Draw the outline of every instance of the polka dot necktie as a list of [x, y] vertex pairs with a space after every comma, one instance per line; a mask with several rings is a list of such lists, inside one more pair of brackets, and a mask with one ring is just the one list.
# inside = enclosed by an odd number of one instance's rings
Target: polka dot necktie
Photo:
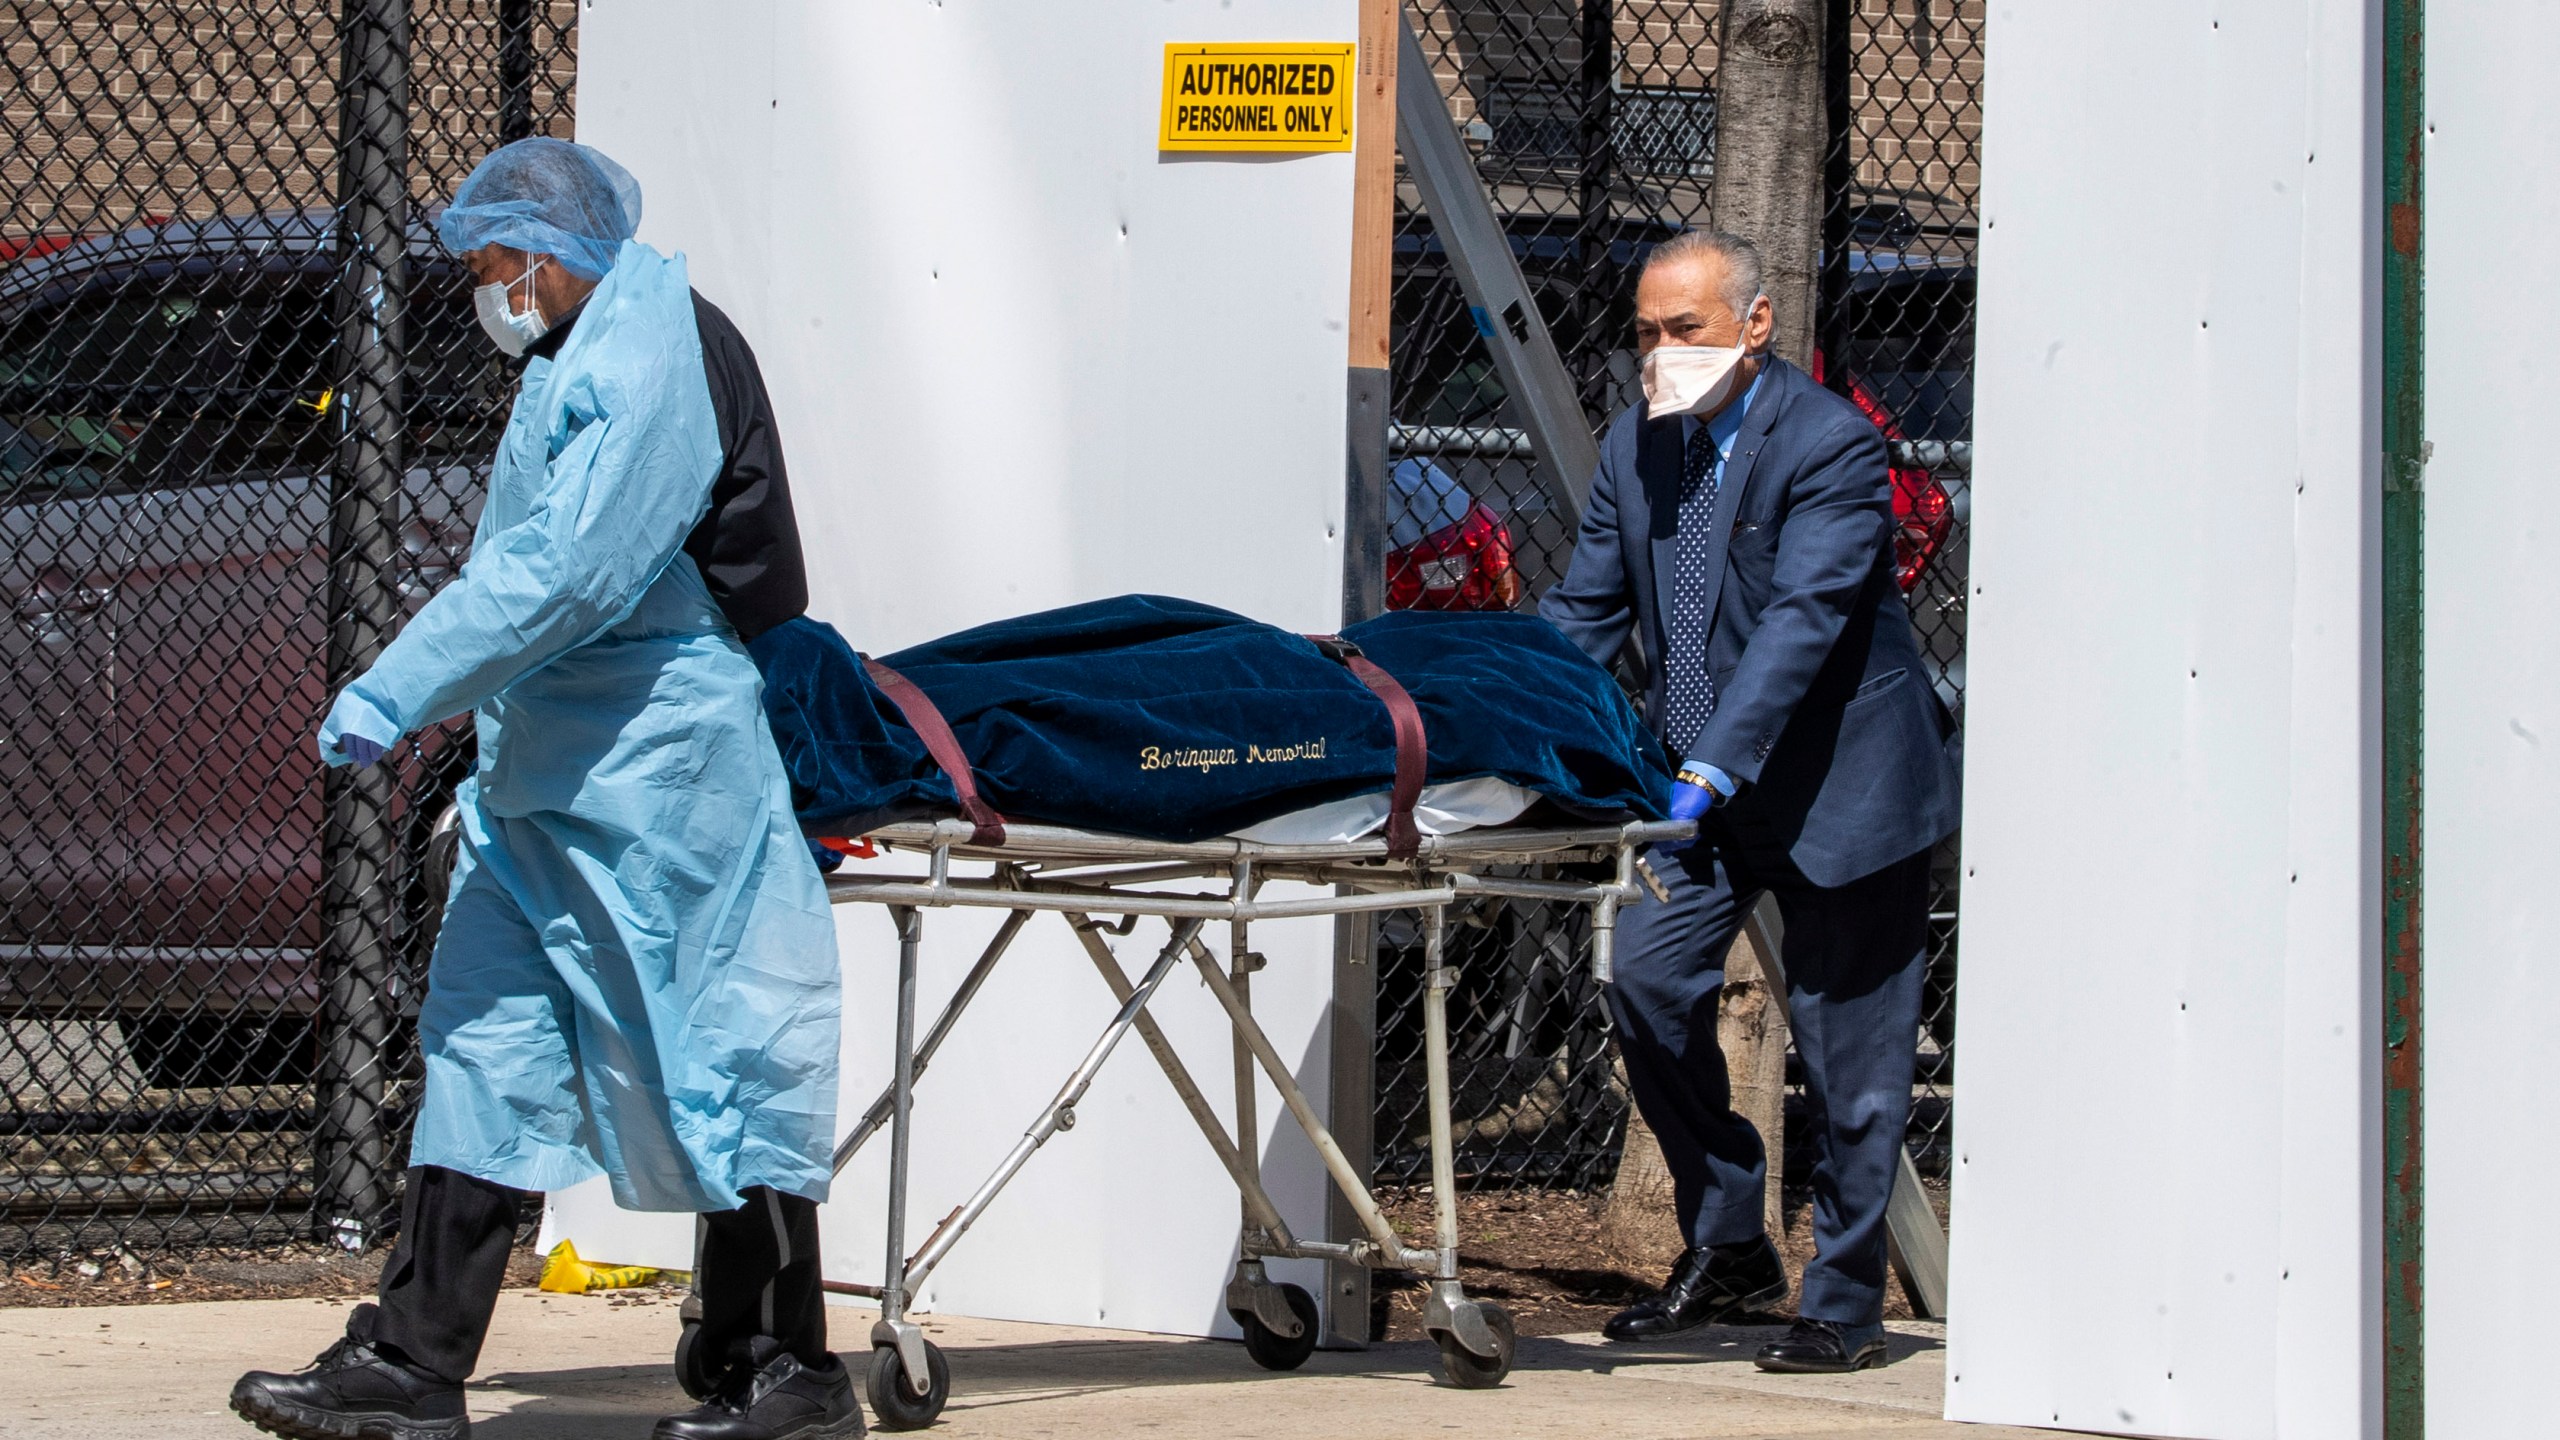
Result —
[[1721, 478], [1722, 454], [1707, 425], [1697, 424], [1687, 444], [1677, 517], [1672, 594], [1665, 672], [1664, 742], [1675, 762], [1685, 758], [1718, 703], [1714, 682], [1707, 666], [1707, 628], [1717, 577], [1710, 573], [1710, 541]]

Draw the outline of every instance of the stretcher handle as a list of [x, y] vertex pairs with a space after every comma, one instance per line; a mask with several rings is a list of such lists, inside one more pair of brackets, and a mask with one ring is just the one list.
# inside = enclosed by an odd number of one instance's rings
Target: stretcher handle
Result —
[[1005, 840], [1005, 820], [980, 796], [973, 766], [941, 712], [920, 688], [894, 669], [867, 655], [861, 657], [868, 676], [898, 709], [951, 782], [963, 816], [975, 826], [969, 843], [977, 847], [1001, 846]]
[[1385, 832], [1388, 857], [1399, 860], [1411, 859], [1419, 853], [1420, 833], [1413, 814], [1427, 777], [1427, 737], [1421, 714], [1408, 692], [1392, 675], [1366, 658], [1357, 645], [1334, 635], [1311, 635], [1306, 638], [1344, 666], [1383, 702], [1392, 721], [1396, 751], [1396, 768]]

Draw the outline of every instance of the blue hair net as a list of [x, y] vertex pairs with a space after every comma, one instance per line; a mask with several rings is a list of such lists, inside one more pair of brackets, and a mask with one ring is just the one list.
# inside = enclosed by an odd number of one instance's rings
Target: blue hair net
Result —
[[635, 234], [641, 215], [641, 187], [627, 171], [595, 148], [538, 136], [511, 143], [487, 155], [463, 182], [438, 222], [439, 238], [456, 255], [494, 243], [553, 256], [566, 268], [585, 279], [599, 279], [611, 269], [621, 244]]

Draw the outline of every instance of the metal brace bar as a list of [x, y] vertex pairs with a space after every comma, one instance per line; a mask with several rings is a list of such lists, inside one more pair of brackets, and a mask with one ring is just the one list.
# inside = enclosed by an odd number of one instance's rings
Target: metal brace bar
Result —
[[1398, 142], [1448, 260], [1470, 302], [1510, 400], [1529, 433], [1546, 486], [1570, 526], [1578, 526], [1599, 454], [1575, 386], [1523, 279], [1506, 235], [1486, 196], [1472, 156], [1452, 122], [1433, 67], [1407, 21], [1402, 25], [1397, 79]]
[[1455, 977], [1445, 963], [1446, 911], [1436, 907], [1427, 913], [1425, 933], [1425, 980], [1423, 1002], [1426, 1046], [1425, 1050], [1437, 1263], [1436, 1277], [1442, 1282], [1458, 1280], [1458, 1220], [1456, 1207], [1446, 999]]
[[1364, 1179], [1354, 1169], [1306, 1097], [1287, 1064], [1231, 986], [1214, 953], [1195, 941], [1190, 948], [1193, 964], [1279, 1092], [1287, 1109], [1317, 1150], [1331, 1177], [1389, 1263], [1405, 1265], [1437, 1261], [1436, 1252], [1409, 1250], [1385, 1218]]
[[1296, 918], [1449, 904], [1459, 898], [1453, 887], [1371, 893], [1353, 897], [1326, 895], [1295, 899], [1247, 901], [1143, 892], [1116, 892], [1035, 881], [1016, 887], [989, 882], [946, 878], [939, 882], [832, 880], [828, 886], [831, 903], [870, 902], [908, 908], [962, 906], [1108, 914], [1135, 914], [1159, 918], [1216, 920]]
[[[1234, 1091], [1234, 1137], [1240, 1166], [1254, 1188], [1261, 1189], [1260, 1144], [1253, 1057], [1240, 1035], [1232, 1044], [1231, 1074]], [[1229, 925], [1230, 983], [1243, 1004], [1250, 1007], [1255, 959], [1250, 949], [1247, 921], [1240, 916]], [[1231, 872], [1231, 894], [1241, 902], [1252, 902], [1259, 888], [1252, 857], [1239, 857]], [[1282, 1316], [1290, 1315], [1284, 1303], [1278, 1306]], [[1248, 1205], [1244, 1218], [1253, 1219]]]
[[[910, 1081], [921, 1079], [936, 1052], [1031, 915], [1030, 911], [1014, 911], [1009, 915], [928, 1032], [914, 1058]], [[891, 1120], [895, 1106], [895, 1082], [881, 1093], [859, 1123], [836, 1148], [830, 1169], [839, 1175], [864, 1144]]]
[[[1197, 1083], [1151, 1014], [1141, 1012], [1136, 1021], [1137, 1030], [1241, 1193], [1253, 1223], [1268, 1233], [1275, 1246], [1285, 1251], [1298, 1245], [1257, 1176], [1248, 1172], [1234, 1144]], [[1070, 914], [1066, 917], [1116, 999], [1125, 1003], [1134, 992], [1118, 961], [1088, 917]]]
[[1204, 921], [1188, 919], [1173, 923], [1173, 936], [1139, 985], [1125, 1001], [1060, 1091], [973, 1195], [942, 1222], [907, 1265], [902, 1285], [911, 1294], [1030, 1158], [1054, 1134], [1075, 1124], [1074, 1108], [1120, 1040], [1135, 1023], [1175, 965], [1194, 944]]
[[904, 1271], [903, 1254], [912, 1131], [913, 1057], [915, 1003], [923, 917], [913, 908], [891, 907], [890, 914], [899, 936], [899, 949], [890, 1166], [881, 1317], [875, 1326], [875, 1336], [885, 1329], [891, 1342], [906, 1348], [900, 1327], [905, 1325], [905, 1307], [913, 1292]]

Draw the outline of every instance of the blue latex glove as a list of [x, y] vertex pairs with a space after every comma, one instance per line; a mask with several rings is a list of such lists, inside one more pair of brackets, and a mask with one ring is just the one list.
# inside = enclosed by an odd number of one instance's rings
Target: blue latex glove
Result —
[[387, 748], [363, 736], [354, 734], [346, 734], [339, 737], [337, 744], [338, 751], [355, 767], [361, 769], [379, 762], [387, 753]]
[[[1703, 785], [1686, 778], [1675, 781], [1671, 794], [1670, 819], [1697, 821], [1716, 805], [1731, 797], [1733, 784], [1729, 776], [1713, 766], [1691, 766], [1690, 770], [1705, 774], [1709, 783]], [[1693, 835], [1690, 839], [1662, 842], [1658, 848], [1670, 854], [1689, 849], [1696, 841]]]

